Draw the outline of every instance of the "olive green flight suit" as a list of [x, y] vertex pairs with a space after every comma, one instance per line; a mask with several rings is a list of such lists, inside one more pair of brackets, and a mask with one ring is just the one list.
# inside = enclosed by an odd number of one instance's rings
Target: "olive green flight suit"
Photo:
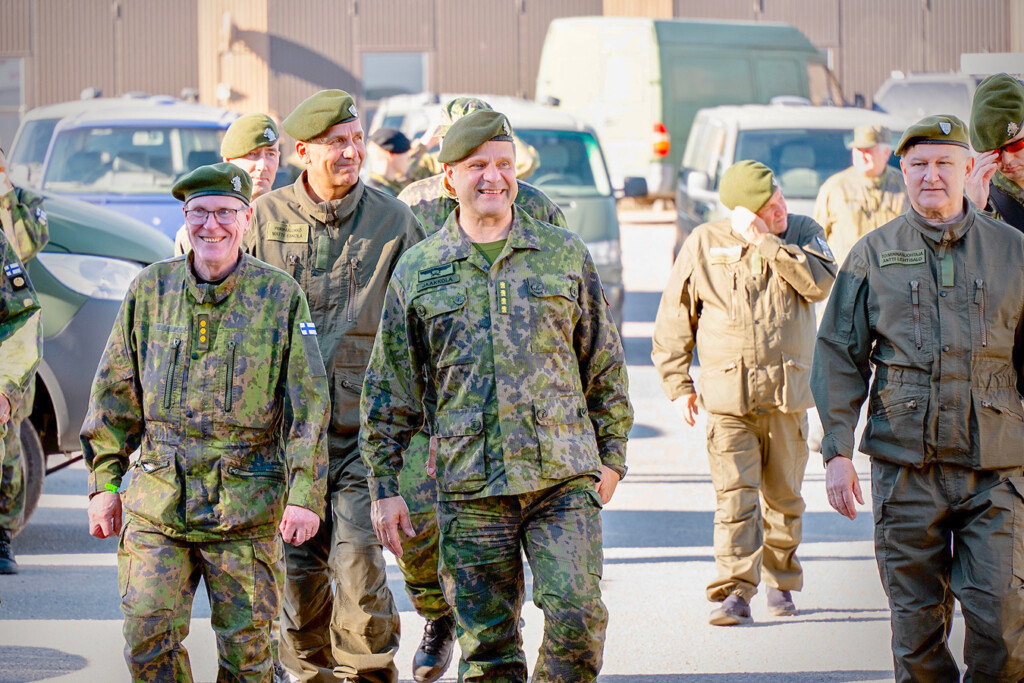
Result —
[[406, 205], [360, 182], [341, 200], [316, 203], [307, 192], [305, 171], [293, 185], [264, 194], [253, 203], [253, 215], [246, 242], [248, 252], [294, 276], [307, 296], [329, 382], [332, 412], [328, 433], [329, 467], [328, 495], [331, 511], [315, 537], [301, 547], [286, 547], [288, 575], [281, 624], [281, 663], [302, 681], [325, 680], [349, 676], [368, 681], [396, 681], [398, 675], [393, 659], [399, 643], [400, 617], [388, 586], [383, 551], [370, 522], [370, 501], [365, 469], [358, 452], [359, 400], [363, 376], [377, 330], [389, 278], [402, 252], [423, 237], [422, 229]]
[[822, 228], [837, 263], [842, 263], [854, 243], [864, 235], [902, 214], [907, 204], [906, 187], [900, 170], [887, 166], [885, 172], [877, 177], [869, 178], [853, 166], [830, 177], [821, 186], [814, 207], [813, 218]]
[[707, 414], [707, 450], [716, 499], [714, 546], [718, 577], [706, 588], [709, 601], [720, 602], [734, 592], [748, 602], [755, 593], [763, 572], [768, 585], [783, 590], [801, 590], [803, 573], [795, 553], [801, 538], [804, 503], [800, 492], [808, 454], [806, 409], [810, 407], [809, 371], [815, 330], [814, 303], [827, 297], [837, 269], [821, 229], [810, 217], [790, 215], [783, 235], [767, 235], [759, 246], [750, 244], [732, 230], [729, 218], [698, 226], [683, 244], [662, 297], [655, 323], [652, 357], [668, 398], [683, 400], [694, 391], [690, 370], [695, 345], [701, 364], [698, 397]]
[[525, 549], [534, 577], [533, 600], [545, 613], [544, 635], [533, 681], [594, 681], [601, 667], [607, 612], [600, 597], [601, 553], [600, 499], [594, 487], [602, 465], [624, 474], [626, 439], [632, 423], [624, 355], [615, 325], [602, 296], [600, 279], [584, 242], [575, 233], [536, 221], [516, 208], [505, 247], [492, 265], [461, 233], [455, 211], [441, 230], [406, 253], [393, 275], [363, 390], [361, 452], [369, 470], [371, 495], [376, 499], [399, 496], [405, 448], [427, 420], [437, 440], [438, 521], [445, 596], [454, 611], [461, 650], [460, 681], [525, 681], [527, 672], [517, 620], [525, 590], [521, 552]]
[[897, 681], [959, 681], [959, 672], [946, 643], [952, 620], [954, 597], [960, 602], [967, 629], [965, 653], [967, 680], [1024, 681], [1024, 451], [1024, 410], [1021, 399], [1024, 352], [1024, 234], [976, 212], [965, 199], [963, 219], [944, 227], [931, 225], [912, 210], [857, 242], [839, 273], [819, 331], [812, 372], [812, 388], [825, 431], [821, 449], [825, 460], [852, 456], [854, 431], [863, 402], [868, 399], [869, 417], [859, 448], [872, 458], [872, 496], [877, 564], [891, 609], [892, 645]]

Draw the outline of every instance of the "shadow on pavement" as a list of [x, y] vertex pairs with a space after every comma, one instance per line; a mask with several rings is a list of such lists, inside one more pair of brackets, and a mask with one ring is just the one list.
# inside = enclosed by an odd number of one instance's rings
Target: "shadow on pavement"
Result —
[[632, 439], [655, 438], [664, 435], [665, 432], [656, 427], [648, 425], [634, 423], [634, 424], [629, 434], [629, 438]]
[[604, 675], [598, 677], [599, 683], [688, 683], [696, 681], [743, 683], [791, 682], [802, 683], [823, 683], [865, 681], [888, 680], [892, 678], [892, 671], [857, 670], [857, 671], [801, 672], [737, 673], [650, 674]]
[[0, 683], [27, 683], [61, 676], [86, 668], [88, 661], [81, 656], [68, 654], [56, 649], [35, 647], [0, 646], [0, 660], [3, 664], [0, 668]]

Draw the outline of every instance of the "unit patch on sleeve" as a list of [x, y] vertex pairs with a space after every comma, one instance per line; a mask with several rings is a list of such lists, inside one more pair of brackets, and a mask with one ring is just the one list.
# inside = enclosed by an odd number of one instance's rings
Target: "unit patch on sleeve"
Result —
[[311, 322], [303, 322], [299, 324], [299, 329], [308, 368], [311, 377], [326, 377], [326, 371], [318, 344], [315, 324]]
[[27, 285], [27, 279], [20, 263], [15, 262], [9, 264], [4, 267], [4, 272], [11, 283], [14, 290], [19, 290], [25, 288]]
[[822, 255], [826, 256], [829, 260], [835, 261], [835, 258], [827, 242], [824, 238], [820, 236], [816, 236], [816, 241], [821, 251]]

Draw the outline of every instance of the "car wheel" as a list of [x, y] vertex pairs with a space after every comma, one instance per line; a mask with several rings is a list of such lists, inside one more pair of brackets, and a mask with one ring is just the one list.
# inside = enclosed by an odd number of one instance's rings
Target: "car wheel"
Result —
[[28, 419], [21, 423], [20, 438], [22, 450], [23, 478], [25, 489], [25, 505], [20, 527], [14, 531], [15, 536], [25, 526], [32, 515], [38, 504], [42, 489], [46, 470], [46, 463], [44, 450], [37, 431], [34, 426]]

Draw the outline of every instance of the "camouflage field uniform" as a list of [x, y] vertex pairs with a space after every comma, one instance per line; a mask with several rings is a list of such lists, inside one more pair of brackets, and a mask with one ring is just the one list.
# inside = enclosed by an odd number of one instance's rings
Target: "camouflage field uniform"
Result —
[[283, 550], [278, 528], [286, 504], [306, 507], [323, 517], [327, 463], [324, 442], [328, 416], [328, 388], [306, 301], [294, 280], [247, 255], [223, 282], [199, 283], [189, 264], [191, 256], [180, 256], [145, 268], [129, 288], [96, 373], [82, 438], [91, 494], [122, 483], [132, 451], [142, 446], [131, 482], [122, 497], [126, 515], [117, 555], [128, 665], [135, 681], [191, 681], [191, 670], [181, 641], [188, 633], [192, 598], [201, 576], [208, 588], [219, 657], [219, 680], [268, 681], [271, 674], [270, 623], [277, 615], [283, 577]]
[[864, 235], [902, 214], [907, 204], [906, 189], [902, 174], [899, 170], [887, 166], [881, 177], [869, 178], [855, 168], [851, 167], [828, 178], [822, 185], [815, 202], [813, 218], [822, 228], [837, 263], [842, 263], [855, 242]]
[[[516, 208], [507, 244], [492, 266], [462, 235], [453, 213], [441, 230], [406, 254], [393, 275], [363, 390], [361, 451], [371, 473], [370, 494], [376, 499], [399, 495], [398, 475], [406, 446], [427, 419], [437, 440], [438, 519], [446, 601], [454, 607], [461, 650], [460, 680], [526, 681], [526, 667], [517, 624], [525, 587], [520, 551], [525, 548], [534, 576], [533, 600], [545, 612], [545, 632], [534, 681], [593, 681], [600, 669], [607, 616], [599, 589], [602, 561], [600, 499], [593, 487], [602, 464], [624, 473], [626, 439], [632, 423], [622, 345], [602, 295], [599, 277], [583, 241], [570, 231], [537, 222]], [[429, 391], [436, 399], [430, 415], [423, 416], [422, 400]]]
[[[412, 524], [418, 535], [403, 542], [403, 556], [397, 559], [405, 580], [407, 592], [417, 612], [428, 619], [434, 620], [449, 612], [450, 608], [444, 599], [438, 575], [439, 560], [437, 523], [436, 519], [437, 497], [436, 481], [426, 471], [429, 441], [425, 434], [419, 434], [411, 440], [400, 477], [400, 491], [409, 506]], [[400, 194], [398, 198], [408, 204], [429, 235], [440, 229], [457, 205], [457, 199], [447, 188], [442, 174], [414, 184]], [[542, 191], [523, 181], [518, 181], [519, 190], [514, 203], [522, 212], [540, 221], [567, 228], [563, 212]]]
[[[1015, 182], [1006, 176], [1001, 171], [996, 171], [991, 180], [990, 185], [1001, 190], [1019, 205], [1020, 212], [1024, 213], [1024, 189]], [[983, 213], [989, 216], [1008, 223], [1024, 233], [1024, 224], [1011, 223], [1007, 217], [1002, 216], [998, 210], [994, 207], [991, 198], [991, 190], [987, 209]]]
[[330, 679], [332, 672], [369, 681], [397, 681], [393, 658], [399, 643], [400, 617], [387, 583], [385, 561], [369, 517], [370, 500], [365, 469], [358, 452], [359, 400], [363, 377], [377, 330], [389, 278], [402, 252], [423, 237], [422, 229], [405, 205], [360, 182], [341, 200], [315, 203], [305, 190], [305, 172], [294, 184], [257, 198], [247, 239], [247, 251], [293, 275], [306, 294], [327, 370], [333, 410], [328, 435], [329, 461], [328, 495], [333, 513], [310, 541], [297, 548], [286, 548], [288, 574], [282, 616], [281, 662], [303, 680]]
[[[24, 465], [21, 454], [20, 431], [22, 422], [29, 418], [32, 410], [35, 390], [34, 370], [40, 359], [36, 357], [32, 375], [25, 378], [23, 391], [18, 392], [18, 400], [12, 403], [12, 416], [3, 439], [5, 455], [0, 466], [0, 529], [15, 530], [21, 526], [25, 503]], [[48, 243], [49, 231], [41, 197], [21, 188], [16, 188], [0, 198], [0, 219], [5, 237], [23, 263], [27, 263]], [[10, 343], [19, 347], [34, 355], [41, 355], [42, 333], [41, 316], [36, 314]], [[5, 347], [4, 356], [9, 352]]]
[[404, 184], [377, 174], [370, 174], [369, 178], [365, 180], [365, 184], [369, 187], [376, 189], [389, 195], [395, 198], [402, 191]]

